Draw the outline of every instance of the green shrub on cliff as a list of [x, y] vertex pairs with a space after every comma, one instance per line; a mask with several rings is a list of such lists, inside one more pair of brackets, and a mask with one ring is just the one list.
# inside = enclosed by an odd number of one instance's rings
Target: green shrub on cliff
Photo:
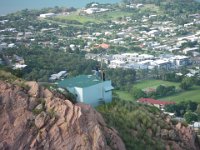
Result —
[[165, 117], [161, 115], [160, 110], [155, 107], [146, 106], [141, 104], [127, 101], [122, 101], [117, 99], [112, 102], [112, 103], [100, 106], [97, 109], [103, 116], [106, 122], [110, 127], [114, 127], [119, 133], [120, 137], [122, 138], [128, 150], [141, 149], [164, 149], [164, 143], [155, 135], [159, 133], [158, 125], [159, 127], [160, 128], [169, 129], [169, 127], [162, 117]]

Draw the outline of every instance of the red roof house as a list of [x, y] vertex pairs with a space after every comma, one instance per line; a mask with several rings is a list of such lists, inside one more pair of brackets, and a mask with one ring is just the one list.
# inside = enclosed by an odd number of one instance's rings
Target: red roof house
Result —
[[146, 104], [155, 106], [159, 108], [163, 108], [165, 105], [174, 104], [176, 103], [174, 102], [164, 101], [152, 99], [153, 98], [140, 98], [137, 102]]
[[108, 44], [103, 43], [98, 46], [104, 49], [109, 49], [110, 47], [110, 45]]
[[98, 48], [109, 49], [110, 47], [110, 45], [108, 44], [103, 43], [98, 45], [94, 48]]

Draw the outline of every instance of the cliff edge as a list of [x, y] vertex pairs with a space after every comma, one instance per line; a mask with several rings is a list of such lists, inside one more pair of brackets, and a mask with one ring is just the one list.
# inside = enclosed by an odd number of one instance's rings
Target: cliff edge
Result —
[[81, 103], [73, 104], [68, 100], [67, 100], [61, 95], [53, 93], [47, 89], [41, 87], [35, 82], [27, 82], [25, 88], [21, 86], [0, 81], [0, 145], [0, 149], [3, 150], [27, 150], [36, 150], [41, 149], [48, 150], [55, 149], [60, 150], [65, 149], [70, 150], [74, 149], [83, 150], [108, 150], [113, 149], [120, 150], [124, 150], [125, 146], [118, 134], [116, 130], [108, 127], [100, 114], [88, 105], [82, 104]]

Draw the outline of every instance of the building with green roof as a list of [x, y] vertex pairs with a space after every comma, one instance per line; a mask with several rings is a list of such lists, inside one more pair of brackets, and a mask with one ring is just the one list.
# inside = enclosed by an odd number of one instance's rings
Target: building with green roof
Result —
[[92, 105], [93, 106], [98, 106], [100, 102], [104, 101], [105, 102], [111, 102], [112, 100], [112, 90], [114, 89], [112, 85], [111, 84], [111, 80], [108, 80], [104, 81], [94, 75], [80, 75], [72, 78], [66, 79], [65, 79], [57, 83], [60, 88], [62, 88], [66, 89], [75, 95], [78, 102], [81, 102]]

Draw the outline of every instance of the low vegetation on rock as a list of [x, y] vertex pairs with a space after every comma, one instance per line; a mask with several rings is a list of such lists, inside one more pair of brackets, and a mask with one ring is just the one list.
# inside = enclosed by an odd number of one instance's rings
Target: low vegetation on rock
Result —
[[199, 149], [199, 143], [196, 141], [197, 139], [194, 132], [185, 125], [177, 122], [172, 121], [168, 115], [163, 114], [160, 110], [155, 107], [140, 104], [128, 101], [123, 101], [116, 99], [112, 103], [98, 107], [98, 110], [103, 116], [109, 126], [116, 129], [123, 140], [128, 150], [139, 149], [150, 149], [154, 150], [157, 149], [163, 150], [164, 149], [171, 149], [178, 150], [187, 149], [194, 150]]

